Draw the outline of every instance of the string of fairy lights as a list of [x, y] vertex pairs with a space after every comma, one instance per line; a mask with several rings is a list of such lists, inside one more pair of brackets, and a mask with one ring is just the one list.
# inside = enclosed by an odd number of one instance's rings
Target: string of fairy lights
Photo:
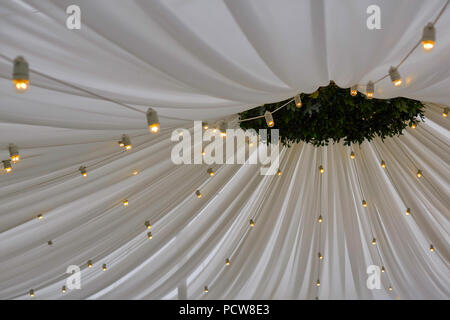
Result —
[[[149, 131], [154, 134], [160, 133], [160, 123], [158, 113], [152, 108], [148, 108], [146, 112], [123, 103], [69, 83], [30, 69], [24, 57], [19, 56], [12, 60], [0, 53], [1, 57], [13, 63], [12, 81], [17, 92], [22, 93], [28, 90], [30, 83], [29, 71], [39, 75], [106, 101], [112, 102], [132, 110], [145, 114]], [[421, 44], [424, 52], [429, 52], [434, 48], [436, 40], [436, 33], [435, 26], [450, 2], [447, 0], [435, 19], [424, 27], [421, 38], [398, 64], [390, 67], [387, 74], [374, 81], [370, 81], [365, 85], [356, 84], [350, 87], [350, 95], [356, 96], [359, 88], [365, 88], [365, 94], [368, 99], [373, 99], [376, 84], [388, 77], [396, 88], [401, 86], [403, 81], [399, 69], [402, 65]], [[369, 205], [367, 219], [373, 236], [371, 244], [376, 247], [379, 260], [382, 266], [381, 272], [386, 274], [389, 283], [391, 283], [378, 246], [373, 223], [379, 219], [379, 214], [376, 205], [368, 202], [364, 195], [356, 164], [353, 162], [356, 177], [362, 200], [362, 207], [366, 209]], [[325, 172], [322, 159], [322, 152], [320, 152], [319, 179], [319, 215], [317, 219], [318, 227], [318, 259], [317, 280], [314, 284], [317, 288], [317, 299], [319, 295], [321, 263], [324, 258], [321, 237], [321, 225], [324, 220], [321, 203], [323, 182], [322, 177]], [[302, 108], [301, 94], [297, 95], [272, 112], [266, 110], [264, 115], [242, 120], [240, 122], [264, 118], [269, 129], [275, 125], [273, 114], [282, 109], [293, 102], [297, 108]], [[2, 160], [4, 171], [8, 173], [12, 172], [12, 164], [18, 163], [21, 159], [18, 146], [11, 142], [8, 147], [10, 159]], [[123, 134], [118, 142], [119, 146], [125, 150], [131, 150], [133, 146], [129, 135]], [[227, 122], [219, 121], [214, 130], [219, 130], [221, 137], [226, 137]], [[149, 240], [153, 238], [151, 221], [147, 218], [143, 225], [147, 231], [146, 235]], [[81, 165], [78, 170], [83, 178], [88, 176], [87, 165]], [[385, 161], [381, 160], [380, 165], [385, 171], [390, 180], [393, 181]], [[205, 171], [210, 178], [215, 176], [216, 172], [212, 166]], [[255, 216], [249, 219], [249, 229], [255, 228]], [[120, 201], [124, 207], [128, 207], [130, 199], [127, 197]], [[423, 174], [422, 170], [418, 168], [415, 174], [418, 179], [422, 178]], [[195, 191], [195, 195], [198, 199], [202, 198], [201, 188]], [[447, 118], [449, 109], [445, 107], [442, 112], [442, 117]], [[231, 266], [231, 254], [225, 260], [225, 266]], [[93, 259], [89, 259], [85, 265], [89, 268], [93, 268]], [[248, 234], [248, 231], [239, 240], [238, 247], [242, 244]], [[356, 160], [356, 153], [351, 149], [350, 160]], [[396, 185], [393, 183], [395, 189], [404, 204], [405, 202]], [[415, 163], [403, 149], [402, 151], [416, 168]], [[408, 206], [405, 210], [406, 217], [411, 215], [411, 210]], [[35, 297], [35, 288], [28, 291], [31, 297]], [[204, 121], [202, 129], [207, 130], [210, 125]], [[435, 252], [434, 244], [430, 244], [429, 248], [430, 252]], [[107, 264], [102, 262], [102, 271], [107, 271]], [[208, 293], [210, 289], [206, 284], [203, 289], [204, 293]], [[62, 294], [67, 293], [67, 288], [63, 285], [61, 289]], [[279, 168], [276, 175], [281, 176], [283, 172]], [[169, 119], [184, 120], [178, 118], [162, 116]], [[376, 219], [370, 219], [372, 212], [376, 215]], [[42, 220], [44, 215], [38, 214], [37, 219]], [[54, 241], [48, 240], [47, 245], [52, 246]], [[380, 156], [378, 149], [375, 144], [375, 153]], [[388, 290], [393, 292], [393, 286], [389, 284]], [[132, 175], [136, 175], [140, 172], [134, 169]], [[363, 157], [361, 157], [362, 165], [366, 167]], [[205, 153], [202, 148], [202, 156]]]

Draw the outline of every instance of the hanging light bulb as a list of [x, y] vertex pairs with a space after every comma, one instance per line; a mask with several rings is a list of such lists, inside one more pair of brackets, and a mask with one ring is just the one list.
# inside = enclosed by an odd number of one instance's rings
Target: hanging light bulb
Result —
[[355, 159], [355, 153], [352, 151], [350, 154], [350, 159]]
[[371, 81], [369, 81], [366, 86], [366, 94], [369, 99], [372, 99], [374, 94], [374, 83]]
[[210, 176], [214, 176], [215, 174], [215, 173], [212, 168], [208, 168], [207, 171], [207, 172]]
[[105, 271], [107, 270], [107, 265], [105, 264], [102, 265], [102, 270]]
[[34, 291], [32, 288], [29, 292], [30, 297], [34, 297], [35, 295]]
[[128, 206], [129, 204], [128, 200], [126, 198], [124, 201], [123, 199], [123, 204], [124, 206]]
[[4, 170], [7, 172], [5, 173], [10, 173], [12, 170], [11, 161], [9, 160], [4, 160], [1, 162], [3, 162]]
[[367, 203], [364, 199], [362, 202], [362, 206], [365, 207], [367, 207]]
[[416, 128], [416, 124], [414, 122], [411, 126], [412, 129], [415, 129]]
[[405, 215], [410, 215], [411, 213], [410, 208], [407, 208], [405, 213], [407, 214]]
[[29, 86], [29, 69], [27, 61], [21, 56], [17, 56], [14, 61], [13, 72], [13, 81], [16, 91], [16, 92], [21, 93], [25, 92], [28, 88]]
[[80, 166], [79, 169], [80, 172], [83, 177], [86, 177], [87, 175], [87, 170], [85, 166]]
[[402, 84], [402, 80], [400, 75], [396, 67], [391, 66], [389, 70], [389, 75], [394, 86], [399, 86]]
[[319, 287], [320, 287], [321, 283], [320, 285], [320, 280], [318, 279], [316, 283], [316, 286]]
[[385, 268], [386, 267], [382, 266], [381, 271], [383, 274], [385, 272]]
[[219, 124], [218, 131], [219, 129], [220, 134], [223, 138], [226, 137], [227, 133], [226, 134], [227, 128], [227, 123], [225, 121], [221, 121]]
[[196, 192], [195, 192], [198, 199], [199, 197], [199, 200], [202, 196], [201, 192], [199, 191], [201, 190], [196, 190]]
[[319, 171], [322, 175], [324, 173], [324, 169], [322, 165], [320, 165], [319, 167]]
[[435, 42], [435, 29], [433, 24], [432, 23], [428, 23], [423, 29], [422, 42], [423, 49], [426, 51], [430, 51], [434, 48]]
[[448, 116], [449, 108], [444, 108], [443, 112], [442, 113], [442, 117], [446, 118]]
[[300, 94], [299, 94], [295, 96], [294, 99], [296, 107], [299, 108], [302, 106], [301, 97], [300, 99]]
[[281, 169], [278, 169], [276, 174], [279, 176], [283, 175], [282, 174], [282, 173]]
[[160, 125], [158, 116], [156, 111], [151, 108], [148, 108], [146, 115], [148, 126], [151, 133], [158, 133], [160, 129]]
[[229, 258], [226, 258], [225, 261], [225, 265], [228, 266], [230, 265], [230, 261]]
[[255, 225], [255, 223], [251, 218], [249, 222], [250, 227], [254, 227]]
[[433, 252], [435, 251], [434, 247], [431, 243], [430, 245], [430, 251]]
[[93, 264], [92, 265], [92, 260], [88, 260], [87, 264], [88, 268], [92, 268]]
[[422, 171], [419, 169], [416, 174], [417, 178], [421, 178], [422, 176]]
[[40, 220], [44, 219], [43, 218], [43, 215], [41, 214], [40, 214], [36, 217]]
[[63, 294], [66, 293], [66, 286], [62, 286], [62, 290], [61, 290]]
[[391, 285], [388, 289], [389, 291], [393, 291], [393, 289]]
[[204, 130], [207, 130], [208, 128], [208, 123], [206, 122], [202, 122], [202, 126]]
[[323, 258], [323, 257], [319, 251], [318, 256], [319, 260], [322, 260]]
[[268, 127], [273, 127], [274, 125], [274, 120], [271, 112], [270, 112], [266, 110], [265, 114], [264, 115], [266, 122]]
[[353, 85], [350, 90], [350, 92], [351, 96], [355, 96], [357, 95], [357, 91], [358, 85]]
[[208, 293], [209, 291], [208, 286], [205, 286], [204, 289], [204, 293]]
[[386, 164], [384, 160], [382, 160], [380, 165], [381, 165], [382, 168], [386, 168]]
[[140, 172], [139, 171], [135, 169], [136, 170], [133, 170], [132, 174], [135, 175], [136, 175]]
[[152, 227], [149, 221], [145, 221], [145, 225], [146, 229], [151, 229]]
[[128, 135], [124, 134], [123, 133], [121, 140], [120, 139], [119, 144], [121, 147], [126, 147], [124, 148], [128, 150], [132, 149], [132, 144], [130, 139]]
[[205, 154], [205, 151], [202, 150], [201, 155], [204, 156], [205, 156], [206, 152]]
[[323, 220], [322, 216], [320, 215], [318, 218], [318, 222], [321, 223]]
[[147, 233], [147, 238], [151, 240], [152, 238], [152, 233], [150, 232]]
[[375, 238], [373, 238], [372, 243], [372, 245], [376, 245], [376, 243], [377, 243]]
[[9, 146], [10, 160], [14, 163], [16, 163], [20, 161], [20, 157], [19, 152], [17, 146], [13, 144], [9, 144]]

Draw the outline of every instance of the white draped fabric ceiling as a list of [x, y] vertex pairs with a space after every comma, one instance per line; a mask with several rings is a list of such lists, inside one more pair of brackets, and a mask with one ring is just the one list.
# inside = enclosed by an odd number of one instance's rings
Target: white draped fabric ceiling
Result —
[[[450, 7], [436, 23], [436, 46], [430, 53], [417, 48], [399, 69], [405, 83], [398, 89], [386, 78], [375, 85], [375, 98], [408, 97], [426, 102], [425, 121], [401, 136], [348, 147], [338, 144], [318, 148], [302, 143], [281, 151], [281, 176], [260, 176], [259, 165], [213, 165], [217, 175], [210, 177], [206, 172], [208, 165], [176, 165], [172, 163], [170, 134], [175, 127], [192, 127], [192, 121], [220, 119], [266, 103], [284, 100], [300, 92], [310, 93], [332, 80], [343, 89], [385, 76], [390, 66], [398, 64], [421, 37], [423, 27], [434, 19], [446, 2], [442, 0], [352, 1], [189, 0], [115, 1], [107, 0], [0, 1], [0, 160], [9, 159], [8, 144], [15, 143], [22, 157], [9, 174], [0, 173], [0, 299], [30, 299], [29, 290], [34, 290], [34, 299], [318, 299], [450, 299], [449, 261], [450, 199], [449, 182], [449, 123], [440, 113], [450, 101]], [[17, 95], [11, 84], [11, 59], [22, 54], [31, 66], [29, 91]], [[80, 265], [82, 289], [62, 292], [68, 265]], [[384, 266], [381, 289], [369, 290], [366, 285], [368, 265]], [[77, 3], [81, 9], [81, 30], [70, 30], [66, 26], [66, 7]], [[157, 136], [149, 134], [144, 113], [151, 106], [160, 115], [161, 131]], [[374, 3], [381, 8], [381, 30], [368, 30], [366, 8]], [[117, 143], [123, 133], [130, 136], [134, 145], [131, 151], [120, 149]], [[95, 97], [75, 86], [131, 106], [126, 107]], [[145, 221], [151, 222], [153, 239], [148, 239]], [[88, 176], [83, 178], [77, 168], [87, 166]], [[199, 200], [194, 193], [199, 188], [204, 196]], [[348, 157], [351, 149], [357, 154], [353, 161]], [[418, 168], [424, 173], [420, 180], [415, 175]], [[322, 176], [317, 169], [320, 164], [326, 169]]]

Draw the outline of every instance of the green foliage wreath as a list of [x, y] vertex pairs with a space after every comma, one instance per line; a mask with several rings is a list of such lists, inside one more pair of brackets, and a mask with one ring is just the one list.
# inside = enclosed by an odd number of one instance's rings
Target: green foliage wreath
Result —
[[[376, 135], [383, 139], [397, 135], [401, 135], [403, 130], [408, 126], [416, 125], [423, 117], [423, 105], [420, 101], [404, 98], [382, 99], [369, 99], [364, 95], [359, 93], [355, 96], [350, 96], [350, 89], [343, 89], [332, 83], [326, 87], [322, 87], [312, 94], [301, 94], [302, 108], [297, 108], [293, 101], [282, 109], [273, 114], [275, 124], [274, 129], [279, 129], [280, 139], [283, 145], [289, 145], [303, 141], [318, 146], [322, 146], [337, 142], [343, 139], [345, 145], [361, 143], [365, 140], [371, 141]], [[272, 103], [243, 112], [239, 114], [241, 120], [263, 115], [266, 110], [273, 111], [288, 101], [290, 99], [276, 103]], [[239, 123], [242, 129], [268, 129], [264, 118]], [[270, 131], [269, 129], [267, 141], [270, 141]]]

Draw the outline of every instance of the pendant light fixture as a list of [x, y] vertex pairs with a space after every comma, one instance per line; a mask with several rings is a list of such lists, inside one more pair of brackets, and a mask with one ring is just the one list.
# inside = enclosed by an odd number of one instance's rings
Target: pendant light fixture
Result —
[[158, 116], [156, 111], [151, 108], [148, 108], [146, 115], [148, 125], [149, 129], [150, 132], [155, 134], [159, 132], [160, 130], [160, 125]]
[[16, 92], [21, 93], [25, 92], [28, 89], [29, 85], [29, 69], [27, 61], [21, 56], [19, 56], [15, 58], [13, 68], [13, 80], [12, 80], [15, 87]]

